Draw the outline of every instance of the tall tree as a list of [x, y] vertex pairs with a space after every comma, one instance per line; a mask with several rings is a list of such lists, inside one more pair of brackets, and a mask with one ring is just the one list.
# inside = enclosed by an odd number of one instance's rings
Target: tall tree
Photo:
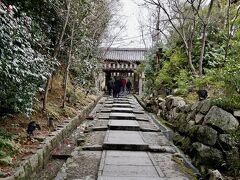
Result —
[[[56, 45], [55, 51], [54, 52], [53, 59], [56, 59], [58, 55], [59, 50], [62, 43], [63, 39], [66, 29], [69, 19], [70, 15], [71, 3], [71, 1], [67, 2], [67, 0], [65, 1], [66, 5], [67, 11], [63, 26], [59, 40]], [[48, 94], [49, 89], [51, 80], [52, 78], [53, 72], [52, 72], [47, 79], [47, 80], [44, 93], [43, 106], [43, 111], [47, 110], [46, 109], [47, 100]]]

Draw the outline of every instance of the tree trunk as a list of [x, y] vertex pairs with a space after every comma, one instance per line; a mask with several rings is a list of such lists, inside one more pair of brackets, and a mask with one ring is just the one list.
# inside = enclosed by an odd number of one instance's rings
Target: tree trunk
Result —
[[193, 75], [196, 75], [197, 74], [192, 62], [192, 50], [187, 50], [188, 59], [188, 63]]
[[189, 46], [188, 44], [184, 39], [185, 50], [188, 57], [188, 62], [189, 68], [190, 68], [193, 75], [196, 75], [196, 70], [194, 66], [193, 67], [192, 58], [192, 40], [191, 38]]
[[[224, 60], [226, 61], [228, 54], [230, 41], [232, 38], [231, 32], [232, 32], [235, 22], [237, 19], [239, 15], [240, 9], [240, 4], [237, 8], [236, 13], [233, 19], [231, 20], [230, 19], [229, 15], [230, 11], [230, 7], [231, 3], [230, 0], [229, 0], [228, 15], [228, 20], [227, 25], [228, 23], [227, 30], [227, 37], [226, 44], [225, 53]], [[229, 22], [231, 21], [231, 23]]]
[[201, 52], [199, 62], [199, 75], [202, 76], [203, 72], [203, 62], [205, 51], [206, 37], [206, 28], [207, 28], [206, 24], [204, 24], [203, 29], [203, 34], [202, 41]]
[[206, 37], [206, 33], [207, 27], [211, 13], [213, 6], [213, 4], [214, 0], [211, 0], [209, 6], [208, 12], [207, 15], [205, 24], [203, 21], [204, 26], [203, 24], [202, 40], [201, 51], [199, 62], [199, 75], [202, 76], [203, 72], [203, 62], [205, 51]]
[[64, 83], [64, 92], [63, 97], [62, 108], [66, 107], [65, 106], [66, 99], [67, 89], [67, 84], [68, 80], [69, 70], [71, 63], [71, 61], [72, 57], [71, 59], [72, 53], [73, 40], [74, 34], [74, 24], [73, 24], [71, 36], [71, 41], [70, 45], [69, 54], [68, 60], [65, 72]]
[[[71, 6], [70, 0], [67, 6], [67, 14], [65, 20], [64, 25], [62, 29], [61, 35], [58, 43], [55, 49], [53, 59], [54, 61], [57, 58], [58, 52], [60, 48], [63, 38], [63, 37], [65, 33], [66, 27], [68, 23], [70, 14], [70, 4]], [[45, 88], [45, 90], [43, 102], [43, 108], [42, 108], [44, 112], [46, 110], [46, 106], [47, 102], [48, 92], [50, 84], [52, 77], [52, 73], [50, 74], [47, 80], [47, 82]]]

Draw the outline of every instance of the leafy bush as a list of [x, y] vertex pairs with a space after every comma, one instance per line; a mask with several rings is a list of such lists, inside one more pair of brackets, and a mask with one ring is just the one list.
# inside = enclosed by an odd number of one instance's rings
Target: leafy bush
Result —
[[[45, 82], [48, 75], [54, 64], [52, 61], [48, 61], [48, 57], [38, 52], [42, 49], [35, 50], [34, 47], [39, 47], [38, 45], [40, 41], [44, 41], [46, 44], [50, 42], [48, 40], [40, 30], [36, 31], [37, 27], [35, 23], [32, 22], [31, 18], [26, 16], [26, 14], [17, 14], [17, 10], [7, 11], [7, 8], [1, 3], [0, 9], [7, 12], [0, 14], [0, 59], [1, 57], [0, 66], [0, 83], [1, 81], [0, 90], [0, 114], [10, 113], [15, 112], [31, 112], [34, 97], [40, 86]], [[34, 26], [35, 30], [32, 32]]]
[[183, 87], [185, 82], [187, 81], [186, 78], [189, 79], [187, 78], [191, 76], [186, 76], [187, 72], [184, 68], [186, 67], [186, 58], [182, 52], [181, 49], [177, 48], [172, 52], [166, 52], [166, 53], [169, 57], [169, 61], [164, 61], [163, 64], [162, 68], [159, 70], [155, 83], [157, 88], [166, 87], [176, 88], [181, 86], [182, 89]]
[[4, 138], [5, 139], [12, 139], [12, 134], [11, 134], [4, 129], [2, 128], [0, 128], [0, 137]]
[[217, 98], [212, 100], [213, 104], [222, 108], [226, 110], [230, 110], [230, 111], [234, 109], [240, 109], [240, 96], [236, 94], [231, 94], [233, 95], [230, 95], [222, 97]]
[[18, 149], [16, 145], [12, 140], [12, 134], [8, 133], [5, 129], [1, 128], [0, 129], [0, 164], [7, 165], [8, 165], [12, 163], [12, 158], [10, 157], [13, 153], [18, 152]]
[[184, 69], [183, 69], [179, 71], [179, 75], [175, 77], [175, 79], [177, 83], [178, 88], [177, 89], [178, 91], [176, 92], [182, 95], [186, 95], [189, 91], [189, 89], [191, 81], [191, 76], [189, 72]]

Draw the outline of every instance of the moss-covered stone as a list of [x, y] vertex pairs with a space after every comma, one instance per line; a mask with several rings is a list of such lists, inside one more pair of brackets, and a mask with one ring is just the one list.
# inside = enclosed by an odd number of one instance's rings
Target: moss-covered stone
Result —
[[194, 153], [194, 157], [193, 159], [195, 163], [195, 164], [199, 165], [203, 165], [208, 166], [214, 168], [219, 168], [224, 163], [224, 159], [223, 155], [221, 151], [215, 148], [207, 146], [201, 143], [197, 142], [196, 142], [192, 144]]
[[198, 141], [204, 144], [208, 145], [212, 145], [212, 146], [216, 144], [217, 138], [218, 137], [217, 133], [218, 135], [217, 131], [212, 128], [208, 126], [200, 126], [197, 132], [197, 137]]
[[23, 164], [24, 172], [25, 170], [25, 175], [26, 177], [30, 177], [33, 171], [31, 164], [29, 160], [28, 160]]
[[39, 166], [38, 161], [38, 154], [34, 154], [34, 156], [33, 154], [29, 160], [31, 166], [33, 171], [35, 171], [38, 167]]
[[230, 150], [234, 147], [237, 146], [237, 142], [235, 142], [235, 141], [231, 135], [229, 134], [220, 134], [218, 138], [218, 142], [224, 150]]
[[198, 179], [192, 169], [189, 168], [185, 166], [184, 161], [182, 158], [175, 156], [173, 156], [172, 160], [175, 161], [181, 171], [184, 172], [189, 176], [190, 176], [190, 179], [192, 180], [196, 180]]
[[14, 174], [14, 179], [21, 180], [23, 180], [24, 179], [26, 175], [25, 176], [25, 171], [23, 166], [20, 166], [16, 172]]
[[185, 137], [180, 135], [179, 133], [175, 133], [173, 139], [174, 144], [178, 146], [179, 148], [185, 152], [189, 150], [191, 146], [191, 141], [189, 137]]
[[41, 149], [37, 151], [38, 159], [39, 169], [44, 167], [42, 166], [44, 165], [43, 162], [43, 150]]
[[194, 126], [190, 126], [187, 133], [188, 135], [191, 139], [196, 139], [197, 138], [197, 134], [198, 130], [201, 126], [202, 125], [192, 125]]

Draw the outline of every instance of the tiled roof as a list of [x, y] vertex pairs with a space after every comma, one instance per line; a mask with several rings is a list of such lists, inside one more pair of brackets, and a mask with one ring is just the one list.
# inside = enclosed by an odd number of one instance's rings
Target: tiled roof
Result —
[[107, 49], [103, 49], [103, 59], [106, 60], [112, 60], [129, 61], [143, 61], [146, 53], [147, 51], [147, 49], [137, 48], [124, 48], [126, 49], [118, 48], [111, 48]]

